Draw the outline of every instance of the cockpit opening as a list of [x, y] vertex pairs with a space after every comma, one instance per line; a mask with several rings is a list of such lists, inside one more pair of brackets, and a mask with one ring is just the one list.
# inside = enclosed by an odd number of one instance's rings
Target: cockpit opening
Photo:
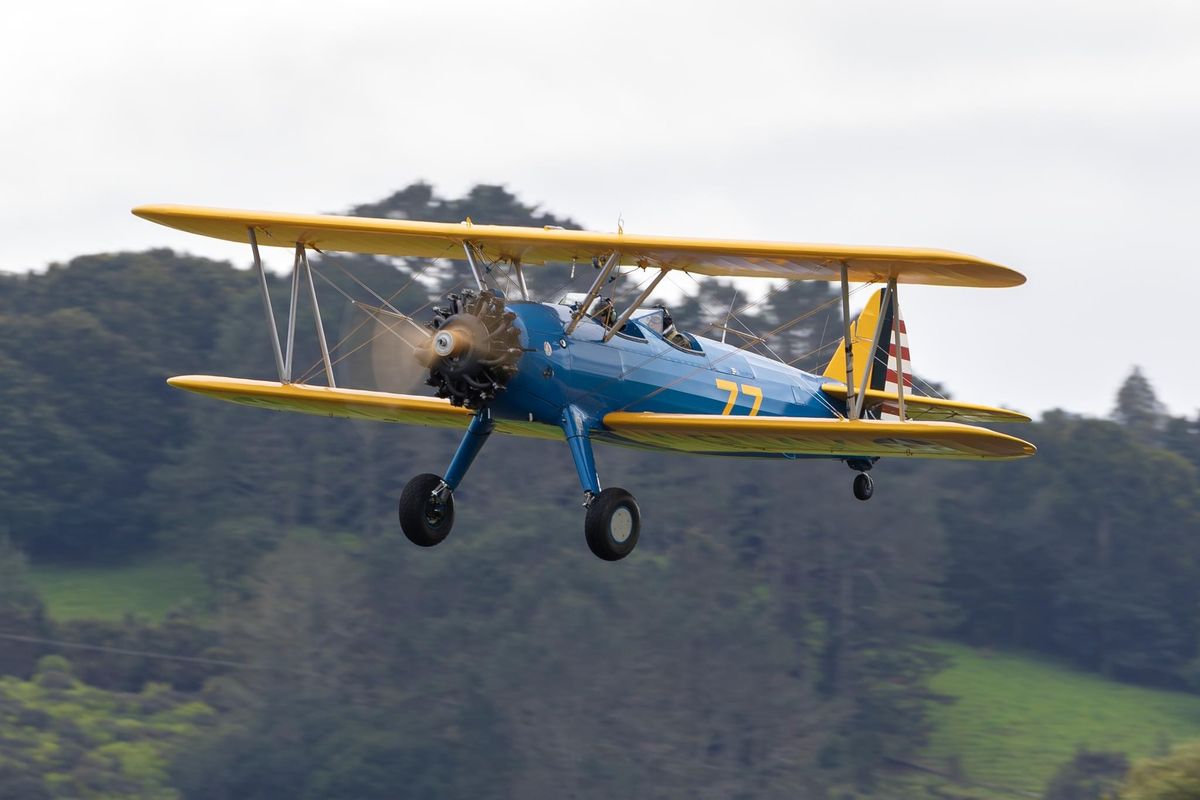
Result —
[[[629, 320], [618, 333], [637, 338], [644, 338], [637, 326], [647, 329], [656, 334], [673, 347], [691, 353], [702, 353], [697, 337], [678, 329], [670, 312], [663, 303], [638, 309], [630, 316]], [[597, 297], [590, 304], [584, 315], [609, 330], [618, 320], [618, 312], [612, 299], [607, 297]], [[570, 307], [573, 313], [577, 313], [586, 295], [572, 293], [564, 297], [560, 304]]]

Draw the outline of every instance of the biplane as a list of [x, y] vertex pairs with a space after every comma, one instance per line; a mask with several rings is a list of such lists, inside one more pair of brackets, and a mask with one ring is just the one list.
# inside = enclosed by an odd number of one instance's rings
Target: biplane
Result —
[[[443, 474], [422, 473], [408, 481], [399, 498], [399, 524], [410, 541], [426, 548], [443, 542], [454, 524], [454, 494], [492, 433], [565, 441], [583, 492], [585, 542], [597, 557], [615, 562], [631, 553], [639, 539], [642, 518], [634, 495], [620, 487], [601, 488], [592, 446], [599, 443], [691, 454], [761, 458], [841, 460], [854, 471], [853, 495], [867, 501], [875, 491], [868, 471], [881, 457], [1006, 460], [1034, 455], [1032, 443], [973, 424], [1029, 421], [1019, 412], [914, 393], [910, 355], [897, 292], [901, 284], [1007, 288], [1025, 282], [1013, 269], [961, 254], [940, 250], [730, 241], [539, 228], [242, 211], [159, 205], [134, 208], [139, 217], [188, 232], [248, 244], [258, 274], [277, 381], [198, 375], [171, 377], [171, 386], [229, 401], [283, 411], [462, 429], [462, 438]], [[473, 287], [451, 294], [424, 324], [386, 303], [368, 310], [405, 327], [412, 355], [436, 397], [340, 387], [322, 324], [310, 254], [334, 251], [466, 262]], [[751, 350], [760, 337], [732, 343], [676, 329], [667, 307], [646, 305], [661, 281], [673, 272], [734, 278], [831, 281], [840, 284], [842, 337], [823, 374], [812, 374]], [[314, 315], [326, 386], [293, 381], [296, 319], [304, 285]], [[588, 291], [540, 303], [531, 298], [526, 271], [580, 265], [595, 272]], [[282, 341], [260, 252], [263, 246], [290, 248], [294, 253], [286, 331]], [[644, 278], [635, 297], [618, 306], [607, 292], [614, 277], [624, 271]], [[854, 321], [850, 313], [850, 284], [878, 287]]]

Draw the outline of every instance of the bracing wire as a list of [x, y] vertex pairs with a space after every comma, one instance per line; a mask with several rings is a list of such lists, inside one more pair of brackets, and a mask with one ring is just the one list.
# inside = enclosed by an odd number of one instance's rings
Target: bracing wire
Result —
[[[790, 366], [835, 345], [837, 341], [825, 342], [816, 348], [787, 361], [779, 357], [766, 343], [768, 339], [831, 307], [841, 298], [835, 297], [777, 327], [761, 338], [739, 315], [764, 303], [787, 284], [779, 284], [758, 298], [745, 303], [735, 311], [731, 309], [726, 318], [735, 320], [752, 338], [745, 344], [711, 362], [712, 366], [737, 353], [744, 352], [760, 344], [777, 360]], [[418, 280], [436, 263], [431, 261], [411, 276], [401, 288], [384, 298], [351, 273], [338, 260], [321, 255], [388, 309], [402, 315], [391, 303]], [[393, 326], [385, 323], [383, 329], [346, 352], [340, 353], [334, 363], [340, 363], [373, 342], [387, 332], [404, 340]], [[367, 316], [330, 348], [332, 352], [344, 347], [366, 323], [379, 317], [368, 312]], [[648, 399], [707, 367], [699, 366], [667, 385], [655, 389], [624, 407]], [[348, 301], [359, 307], [356, 300], [314, 266], [313, 272]], [[629, 369], [622, 371], [621, 379], [666, 354], [662, 352], [653, 355]], [[711, 308], [701, 302], [701, 308], [712, 320], [699, 332], [704, 333], [718, 325]], [[323, 367], [322, 361], [316, 361], [304, 374], [299, 382], [303, 383]], [[515, 281], [511, 271], [501, 274], [507, 290], [511, 291]], [[584, 397], [594, 394], [618, 379], [611, 379], [588, 392]], [[914, 382], [918, 381], [938, 396], [942, 396], [936, 388], [914, 376]], [[411, 317], [436, 302], [436, 298], [427, 302], [407, 316]], [[648, 275], [634, 286], [634, 291], [641, 290], [652, 277]], [[618, 268], [610, 283], [629, 275]], [[851, 295], [874, 284], [871, 282], [851, 289]], [[452, 293], [462, 287], [465, 280], [451, 288]], [[572, 283], [568, 281], [555, 290], [555, 294]], [[688, 277], [699, 286], [696, 277], [685, 271]], [[489, 274], [498, 261], [487, 264]], [[673, 285], [682, 290], [672, 276], [668, 275]], [[872, 359], [879, 361], [878, 353], [872, 353]], [[821, 337], [827, 333], [827, 321]]]
[[190, 656], [79, 642], [67, 641], [27, 635], [0, 632], [0, 639], [4, 640], [46, 645], [66, 649], [77, 649], [160, 660], [224, 667], [243, 670], [284, 672], [312, 677], [323, 677], [317, 673], [289, 668], [271, 667], [245, 662], [196, 656]]
[[[748, 349], [755, 343], [750, 342], [704, 364], [700, 365], [669, 383], [651, 391], [623, 406], [622, 411], [635, 404], [648, 400], [680, 382], [725, 360]], [[767, 332], [762, 338], [766, 339], [784, 331], [822, 311], [840, 301], [840, 295], [810, 310], [803, 313]], [[869, 287], [873, 282], [854, 288], [850, 294]], [[822, 400], [832, 411], [833, 407], [826, 401]]]
[[[429, 261], [418, 271], [410, 275], [409, 280], [384, 301], [385, 306], [392, 307], [390, 302], [402, 294], [418, 280], [434, 265], [435, 261]], [[331, 354], [351, 339], [371, 318], [367, 317], [360, 321], [350, 332], [345, 335], [329, 349]], [[305, 371], [297, 382], [303, 384], [313, 377], [324, 368], [323, 359], [318, 359]], [[309, 268], [331, 286], [340, 293], [349, 298], [350, 297], [309, 263]], [[337, 260], [322, 252], [322, 261], [327, 260], [337, 266], [345, 273], [345, 267], [337, 264]], [[334, 363], [340, 362], [345, 356], [341, 356]]]
[[[585, 394], [581, 398], [589, 397], [610, 385], [615, 381], [620, 380], [642, 368], [654, 361], [666, 355], [668, 351], [663, 351], [652, 355], [630, 368], [622, 371], [619, 376], [602, 383]], [[762, 303], [776, 293], [782, 288], [782, 284], [771, 289], [761, 297], [756, 300], [747, 303], [740, 307], [736, 313], [742, 313]], [[713, 321], [701, 328], [697, 333], [702, 334], [716, 327], [717, 322]], [[673, 285], [677, 285], [672, 281]]]
[[[388, 297], [386, 301], [368, 287], [367, 291], [397, 313], [390, 302], [404, 292], [425, 274], [437, 262], [431, 261], [412, 275], [402, 287]], [[375, 316], [368, 313], [354, 328], [330, 348], [331, 354], [347, 344]], [[352, 304], [357, 301], [317, 268], [310, 265], [313, 273]], [[383, 331], [376, 331], [374, 335], [348, 352], [341, 353], [332, 363], [336, 365], [382, 336]], [[323, 360], [318, 360], [306, 371], [298, 382], [303, 383], [312, 377], [323, 368]], [[412, 316], [419, 313], [437, 301], [437, 297], [428, 301], [407, 316]], [[337, 263], [337, 259], [325, 257], [345, 273], [345, 267]], [[450, 292], [457, 291], [465, 283], [465, 279], [451, 288]], [[361, 285], [362, 281], [355, 281]]]
[[[756, 343], [752, 341], [747, 344], [735, 349], [717, 359], [698, 366], [689, 372], [667, 385], [653, 390], [622, 407], [623, 410], [634, 404], [645, 400], [729, 357], [744, 351]], [[628, 369], [621, 370], [620, 375], [602, 382], [581, 396], [577, 400], [585, 399], [602, 391], [612, 384], [645, 367], [654, 361], [667, 355], [666, 350], [651, 355]], [[760, 338], [765, 339], [829, 308], [840, 300], [839, 295], [798, 316]], [[740, 307], [736, 313], [742, 313], [761, 304], [780, 291], [787, 284], [779, 284], [757, 299], [746, 303]], [[814, 397], [836, 415], [840, 413], [826, 399], [814, 393]], [[872, 286], [874, 282], [851, 288], [850, 295]], [[718, 324], [715, 320], [702, 328], [699, 333], [707, 332]]]
[[[841, 338], [826, 341], [828, 319], [823, 330], [821, 338], [822, 344], [786, 362], [790, 366], [815, 355], [840, 343]], [[913, 370], [910, 361], [908, 365], [909, 371], [909, 376], [912, 380], [914, 390], [919, 384], [927, 390], [926, 396], [935, 396], [944, 400], [948, 398], [930, 383], [918, 377]], [[887, 369], [890, 355], [886, 358], [881, 358], [877, 348], [872, 348], [871, 355], [871, 364], [873, 368], [880, 368]], [[938, 413], [936, 409], [930, 408], [925, 411], [907, 414], [910, 419], [917, 420]], [[889, 331], [886, 341], [891, 341], [894, 334]], [[919, 398], [923, 395], [912, 393], [910, 397]]]
[[[743, 327], [747, 333], [759, 340], [752, 344], [763, 346], [772, 358], [782, 363], [783, 361], [766, 342], [765, 337], [759, 337], [756, 331], [744, 321], [733, 310], [733, 302], [731, 302], [730, 308], [726, 314], [725, 328], [730, 320], [735, 321]], [[699, 300], [699, 296], [695, 295], [696, 300], [706, 315], [715, 321], [719, 319], [719, 315], [715, 315], [710, 307]], [[690, 272], [683, 273], [700, 288], [701, 284]], [[673, 279], [671, 275], [667, 279], [682, 292], [684, 290]], [[711, 322], [705, 330], [709, 330], [716, 325]]]
[[[341, 354], [337, 359], [331, 362], [335, 365], [343, 361], [379, 339], [386, 331], [376, 331], [372, 336], [348, 351]], [[314, 268], [314, 273], [346, 298], [351, 303], [355, 303], [355, 299]], [[414, 310], [413, 314], [419, 313], [437, 301], [436, 297]], [[354, 329], [357, 331], [374, 317], [369, 315]], [[450, 293], [456, 291], [466, 283], [465, 279], [450, 289]], [[338, 344], [344, 344], [354, 332], [354, 330]]]

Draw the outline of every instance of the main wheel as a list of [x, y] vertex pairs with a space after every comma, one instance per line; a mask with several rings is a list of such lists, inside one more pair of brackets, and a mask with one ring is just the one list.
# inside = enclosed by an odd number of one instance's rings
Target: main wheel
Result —
[[586, 539], [590, 550], [599, 558], [609, 561], [617, 561], [628, 555], [636, 546], [640, 531], [640, 513], [633, 495], [621, 488], [611, 487], [601, 491], [588, 506], [585, 524]]
[[873, 494], [873, 482], [870, 476], [864, 472], [860, 472], [855, 477], [853, 483], [853, 491], [854, 495], [858, 500], [863, 501], [869, 500]]
[[400, 496], [398, 514], [402, 530], [410, 541], [421, 547], [432, 547], [443, 541], [452, 529], [454, 518], [454, 504], [452, 495], [447, 495], [445, 501], [438, 501], [432, 494], [441, 484], [443, 478], [432, 474], [421, 474], [409, 480]]

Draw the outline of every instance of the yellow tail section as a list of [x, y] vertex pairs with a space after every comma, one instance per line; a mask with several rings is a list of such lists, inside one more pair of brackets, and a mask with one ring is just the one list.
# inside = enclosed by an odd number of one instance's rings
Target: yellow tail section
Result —
[[[885, 421], [899, 419], [898, 382], [903, 379], [905, 400], [905, 417], [910, 420], [1007, 423], [1031, 421], [1028, 416], [1011, 410], [914, 394], [911, 364], [906, 327], [902, 315], [896, 325], [886, 288], [874, 293], [859, 316], [850, 326], [853, 360], [855, 393], [864, 399], [864, 414]], [[844, 339], [841, 339], [823, 374], [830, 381], [821, 388], [828, 395], [844, 401], [847, 395]], [[880, 330], [881, 316], [883, 329], [877, 345], [874, 338]]]
[[[877, 359], [871, 351], [881, 312], [886, 313], [886, 289], [879, 289], [871, 297], [859, 316], [850, 324], [854, 374], [854, 385], [856, 390], [863, 385], [864, 379], [872, 377], [867, 371]], [[822, 375], [832, 381], [846, 383], [846, 366], [844, 350], [844, 337], [839, 342]], [[880, 372], [886, 368], [886, 361], [879, 368]], [[891, 320], [885, 320], [889, 325]]]

